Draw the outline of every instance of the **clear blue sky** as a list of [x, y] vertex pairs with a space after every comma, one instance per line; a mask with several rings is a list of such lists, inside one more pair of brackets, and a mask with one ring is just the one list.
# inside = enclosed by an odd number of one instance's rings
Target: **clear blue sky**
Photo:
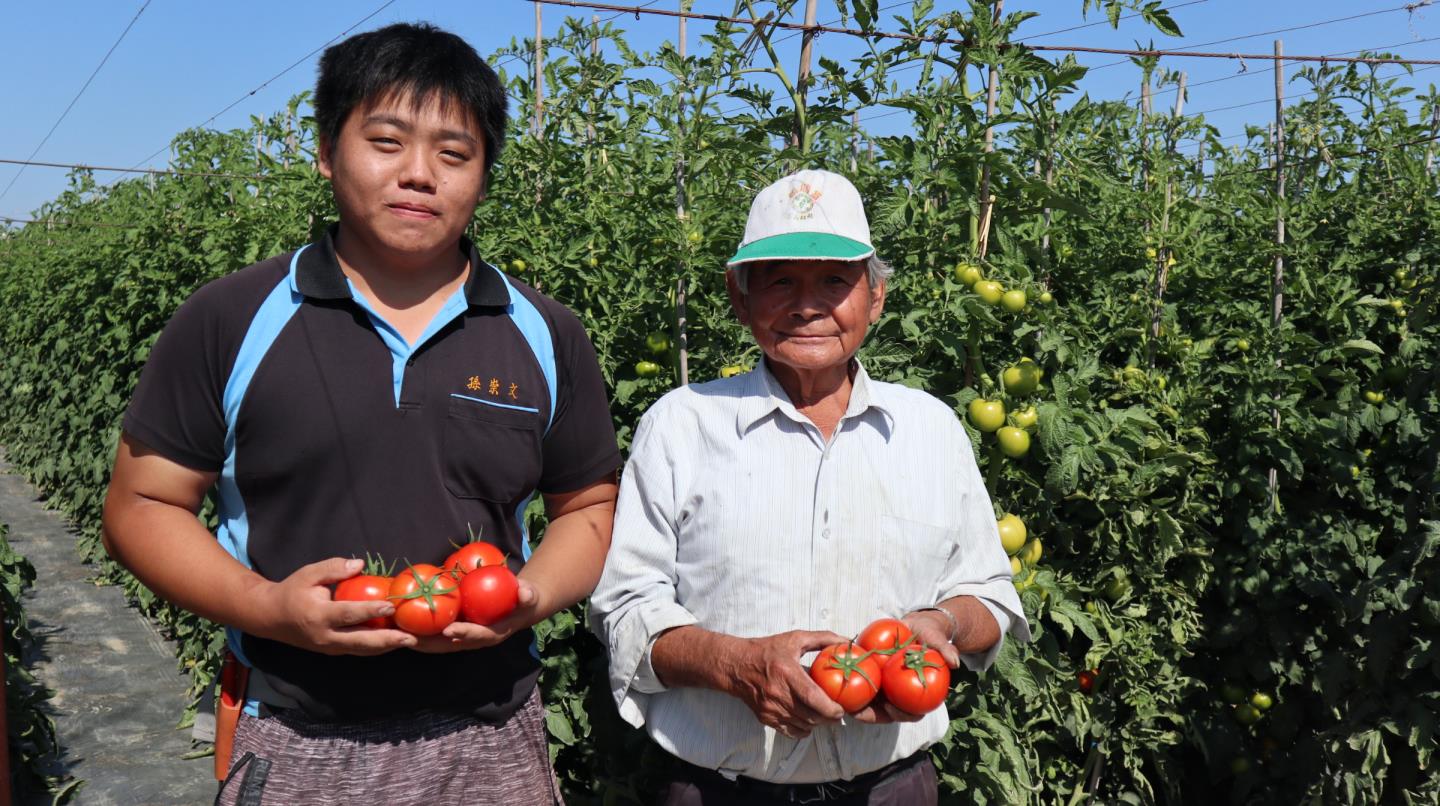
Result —
[[[152, 0], [35, 160], [129, 167], [164, 147], [177, 132], [201, 123], [244, 96], [238, 105], [210, 125], [220, 129], [247, 125], [250, 116], [279, 111], [289, 97], [313, 84], [315, 56], [250, 96], [245, 95], [298, 60], [378, 10], [356, 31], [399, 21], [427, 20], [464, 36], [486, 56], [515, 40], [534, 36], [534, 6], [526, 0], [248, 0], [228, 3]], [[27, 159], [144, 3], [144, 0], [51, 0], [8, 4], [0, 27], [0, 74], [7, 76], [0, 116], [0, 159]], [[1106, 23], [1031, 39], [1032, 44], [1132, 47], [1137, 39], [1177, 48], [1405, 6], [1404, 0], [1167, 0], [1185, 35], [1177, 40], [1156, 34], [1138, 20], [1122, 21], [1117, 31]], [[1274, 38], [1283, 38], [1287, 53], [1341, 54], [1363, 48], [1383, 48], [1413, 58], [1440, 59], [1440, 5], [1265, 35], [1199, 49], [1269, 53]], [[1185, 110], [1188, 113], [1270, 99], [1273, 83], [1268, 63], [1249, 63], [1249, 76], [1192, 88]], [[65, 188], [65, 170], [28, 167], [0, 202], [0, 217], [22, 218]], [[1006, 11], [1025, 9], [1041, 12], [1021, 29], [1022, 37], [1100, 21], [1080, 18], [1081, 0], [1009, 0]], [[1135, 97], [1139, 70], [1128, 62], [1095, 70], [1081, 84], [1093, 97]], [[643, 15], [639, 21], [628, 15], [615, 21], [626, 28], [631, 47], [648, 52], [676, 35], [675, 21]], [[1267, 122], [1274, 108], [1264, 103], [1216, 112], [1207, 116], [1226, 136], [1242, 132], [1245, 122]], [[1167, 59], [1166, 65], [1187, 71], [1192, 84], [1235, 75], [1240, 65], [1230, 60]], [[840, 59], [856, 51], [845, 36], [827, 35], [817, 40], [818, 53]], [[590, 13], [550, 5], [544, 8], [545, 30], [555, 30], [566, 15], [589, 17]], [[694, 10], [702, 13], [729, 14], [731, 0], [696, 0]], [[1408, 83], [1421, 89], [1440, 78], [1440, 69], [1420, 72]], [[1081, 55], [1081, 63], [1097, 68], [1124, 59], [1102, 55]], [[821, 23], [838, 19], [832, 0], [821, 0]], [[710, 23], [690, 22], [690, 50]], [[782, 46], [792, 64], [798, 56], [798, 36]], [[0, 164], [0, 190], [19, 169]], [[886, 131], [904, 119], [894, 116], [869, 128]], [[658, 8], [677, 8], [679, 0], [650, 0]], [[957, 0], [936, 0], [938, 10], [958, 8]], [[1173, 104], [1174, 93], [1157, 97], [1159, 105]], [[120, 177], [112, 172], [96, 174], [103, 183]], [[164, 167], [165, 153], [144, 165]], [[911, 4], [881, 3], [907, 13]], [[623, 4], [643, 4], [646, 0], [624, 0]]]

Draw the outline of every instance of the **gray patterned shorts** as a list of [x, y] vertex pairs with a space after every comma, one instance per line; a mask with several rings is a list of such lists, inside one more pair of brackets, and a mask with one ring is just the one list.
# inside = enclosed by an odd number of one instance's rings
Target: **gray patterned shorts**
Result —
[[314, 723], [293, 711], [258, 718], [241, 715], [234, 741], [230, 773], [215, 802], [223, 806], [337, 806], [352, 804], [427, 804], [515, 804], [519, 806], [564, 805], [549, 760], [544, 729], [544, 714], [537, 688], [508, 722], [493, 726], [464, 715], [423, 712], [405, 718], [353, 724]]

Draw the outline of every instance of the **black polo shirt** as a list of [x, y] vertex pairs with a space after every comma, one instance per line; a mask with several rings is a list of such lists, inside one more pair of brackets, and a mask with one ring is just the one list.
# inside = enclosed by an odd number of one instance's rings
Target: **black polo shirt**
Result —
[[[593, 348], [572, 312], [481, 260], [468, 240], [459, 244], [472, 266], [468, 279], [415, 344], [408, 344], [349, 284], [334, 253], [334, 228], [319, 242], [243, 269], [204, 286], [180, 307], [155, 344], [123, 422], [124, 431], [171, 461], [219, 476], [220, 541], [233, 556], [269, 580], [281, 580], [307, 563], [340, 556], [439, 564], [472, 531], [507, 552], [514, 571], [530, 556], [522, 513], [536, 491], [556, 493], [577, 490], [611, 475], [620, 461], [602, 377]], [[280, 705], [299, 706], [316, 718], [343, 720], [375, 717], [426, 707], [468, 711], [495, 721], [512, 714], [530, 693], [539, 670], [528, 630], [491, 649], [440, 655], [401, 650], [376, 657], [327, 656], [232, 631], [230, 645], [261, 677]]]

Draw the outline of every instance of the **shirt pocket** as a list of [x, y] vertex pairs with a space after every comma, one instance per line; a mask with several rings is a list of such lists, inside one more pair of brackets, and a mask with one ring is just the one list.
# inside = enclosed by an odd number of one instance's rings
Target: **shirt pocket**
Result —
[[894, 589], [903, 600], [900, 604], [905, 611], [933, 605], [956, 547], [956, 528], [897, 517], [892, 515], [882, 515], [883, 532], [890, 539], [881, 564], [886, 570], [888, 579], [895, 581]]
[[539, 413], [533, 410], [491, 404], [487, 402], [452, 396], [449, 401], [442, 448], [445, 486], [455, 497], [509, 504], [522, 498], [531, 491], [538, 480], [541, 462], [541, 438]]

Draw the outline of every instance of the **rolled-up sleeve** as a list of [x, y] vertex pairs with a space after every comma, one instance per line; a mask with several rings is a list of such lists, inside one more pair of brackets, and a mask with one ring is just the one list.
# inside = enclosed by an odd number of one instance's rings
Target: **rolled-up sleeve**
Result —
[[992, 504], [976, 462], [970, 443], [958, 421], [955, 426], [962, 446], [951, 454], [957, 458], [956, 475], [961, 507], [957, 549], [951, 555], [940, 583], [940, 601], [959, 596], [975, 596], [995, 618], [1000, 630], [1001, 638], [986, 652], [961, 655], [962, 662], [973, 671], [982, 671], [994, 663], [1007, 634], [1020, 641], [1031, 641], [1031, 633], [1018, 595], [1013, 584], [1009, 560], [1001, 544]]
[[639, 422], [630, 457], [622, 475], [612, 541], [601, 580], [592, 594], [589, 615], [590, 627], [608, 648], [610, 690], [622, 717], [637, 728], [644, 724], [647, 695], [665, 690], [650, 664], [650, 647], [664, 631], [697, 622], [697, 618], [676, 601], [677, 498], [672, 459], [656, 422], [664, 416], [658, 404]]

